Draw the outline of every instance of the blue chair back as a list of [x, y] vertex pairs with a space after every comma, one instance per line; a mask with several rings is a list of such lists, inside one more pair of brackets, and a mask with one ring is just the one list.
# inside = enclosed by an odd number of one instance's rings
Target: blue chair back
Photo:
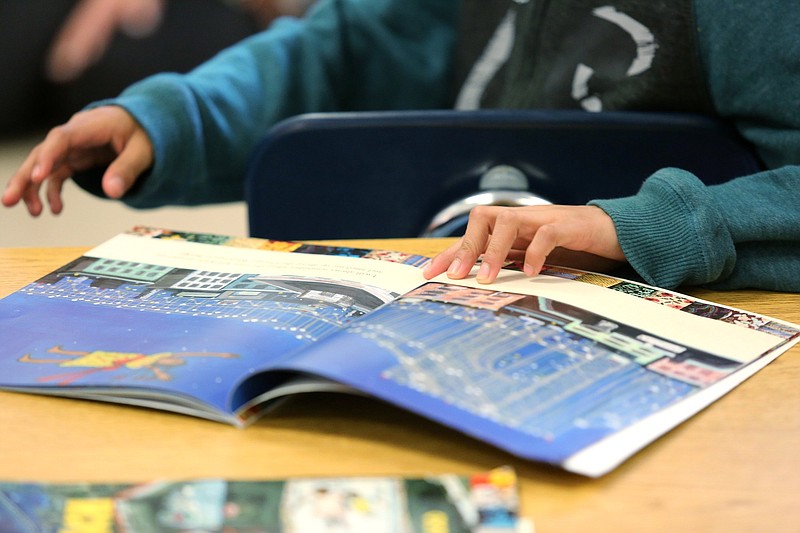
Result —
[[[583, 204], [592, 199], [634, 195], [645, 178], [663, 166], [687, 169], [711, 185], [762, 169], [752, 150], [728, 127], [704, 116], [651, 113], [512, 110], [480, 111], [430, 111], [341, 113], [300, 115], [275, 125], [253, 154], [246, 181], [250, 232], [253, 236], [291, 240], [314, 239], [415, 237], [424, 233], [432, 218], [445, 207], [481, 191], [481, 179], [487, 171], [500, 165], [517, 169], [524, 180], [521, 189], [556, 204]], [[445, 234], [460, 234], [464, 225], [450, 223]]]

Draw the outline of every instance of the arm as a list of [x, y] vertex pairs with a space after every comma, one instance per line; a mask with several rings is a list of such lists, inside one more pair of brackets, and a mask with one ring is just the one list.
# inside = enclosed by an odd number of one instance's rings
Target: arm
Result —
[[[718, 114], [734, 124], [745, 139], [751, 142], [770, 170], [706, 188], [697, 177], [676, 169], [664, 169], [647, 179], [638, 195], [627, 198], [593, 201], [590, 205], [602, 208], [613, 221], [613, 229], [593, 246], [617, 239], [626, 259], [645, 280], [656, 286], [673, 287], [683, 284], [708, 284], [721, 289], [752, 287], [800, 292], [800, 208], [800, 111], [800, 79], [800, 50], [793, 21], [800, 15], [798, 3], [779, 9], [765, 0], [749, 2], [728, 2], [724, 0], [694, 0], [701, 52], [711, 95]], [[449, 263], [459, 253], [469, 265], [486, 250], [488, 233], [472, 234], [463, 249], [449, 250], [435, 260], [425, 274], [434, 275], [451, 268], [455, 277], [464, 276], [470, 267], [455, 268]], [[576, 228], [559, 232], [555, 244], [581, 252], [591, 249], [586, 239], [576, 238], [591, 231], [582, 227], [580, 207], [562, 207], [561, 227]], [[493, 270], [509, 250], [519, 255], [531, 241], [513, 244], [507, 241], [490, 255]], [[527, 248], [526, 258], [548, 256], [546, 260], [557, 263], [561, 259], [551, 254], [553, 239], [539, 239], [549, 244]], [[593, 231], [608, 227], [607, 220], [593, 217]], [[614, 247], [601, 247], [601, 256], [615, 259]], [[596, 269], [591, 261], [578, 264], [572, 256], [568, 264]]]
[[669, 169], [663, 170], [647, 182], [638, 196], [630, 199], [596, 201], [596, 205], [608, 210], [614, 220], [625, 255], [638, 272], [654, 285], [673, 286], [682, 283], [707, 284], [726, 289], [749, 287], [779, 290], [800, 291], [800, 208], [800, 109], [800, 54], [794, 21], [800, 16], [800, 3], [787, 3], [780, 8], [766, 0], [746, 2], [728, 2], [724, 0], [694, 0], [699, 45], [710, 93], [718, 114], [735, 125], [744, 138], [751, 143], [770, 170], [751, 176], [746, 176], [722, 185], [705, 188], [692, 175]]
[[445, 86], [458, 3], [452, 0], [356, 0], [323, 2], [314, 6], [305, 19], [282, 19], [265, 32], [248, 39], [184, 76], [164, 73], [133, 86], [111, 103], [124, 107], [145, 130], [153, 143], [155, 162], [151, 173], [135, 192], [123, 199], [132, 206], [149, 207], [166, 203], [191, 204], [241, 199], [246, 160], [254, 146], [273, 123], [297, 113], [351, 110], [421, 108], [439, 107], [445, 103]]
[[457, 279], [467, 276], [478, 257], [484, 255], [481, 267], [476, 275], [479, 282], [492, 283], [506, 259], [524, 260], [524, 273], [535, 276], [545, 261], [596, 271], [609, 271], [625, 260], [646, 282], [659, 287], [672, 288], [682, 285], [709, 285], [718, 289], [754, 288], [800, 292], [800, 208], [800, 166], [789, 166], [736, 179], [720, 185], [706, 186], [693, 174], [677, 169], [663, 169], [647, 179], [638, 194], [624, 198], [591, 201], [589, 206], [484, 207], [473, 209], [465, 235], [455, 244], [433, 259], [424, 273], [429, 278], [446, 271], [449, 277]]
[[[24, 200], [30, 213], [36, 217], [43, 209], [39, 194], [43, 188], [52, 211], [59, 212], [63, 208], [60, 195], [63, 182], [74, 175], [79, 185], [96, 194], [119, 198], [134, 207], [151, 207], [169, 204], [194, 204], [242, 200], [245, 167], [252, 148], [275, 122], [298, 113], [329, 111], [432, 108], [446, 105], [447, 79], [459, 5], [459, 0], [322, 0], [303, 20], [281, 19], [269, 29], [228, 49], [188, 74], [158, 74], [130, 87], [118, 98], [95, 103], [62, 126], [53, 129], [31, 153], [11, 179], [1, 199], [7, 208]], [[136, 150], [127, 150], [130, 140], [136, 140]]]
[[755, 287], [765, 289], [800, 292], [800, 281], [796, 275], [800, 270], [800, 210], [796, 208], [800, 200], [800, 167], [789, 166], [736, 179], [724, 184], [706, 187], [694, 175], [675, 169], [664, 169], [647, 180], [639, 193], [634, 197], [590, 202], [608, 213], [614, 221], [620, 244], [628, 262], [649, 284], [668, 288], [684, 284], [693, 285], [706, 284], [722, 289]]
[[[676, 248], [674, 252], [685, 256], [662, 257], [667, 261], [692, 263], [699, 258], [686, 256], [702, 252], [708, 255], [694, 267], [707, 272], [699, 275], [686, 269], [678, 278], [666, 277], [672, 282], [713, 283], [716, 288], [756, 287], [769, 289], [799, 291], [800, 287], [795, 275], [800, 269], [800, 239], [798, 235], [800, 188], [800, 93], [800, 51], [793, 22], [800, 16], [800, 4], [790, 3], [780, 8], [765, 0], [749, 2], [727, 2], [723, 0], [694, 0], [700, 50], [710, 93], [718, 114], [735, 125], [744, 138], [752, 144], [770, 170], [703, 190], [697, 182], [678, 175], [675, 196], [680, 202], [698, 202], [696, 214], [686, 213], [698, 237], [707, 240], [707, 247], [689, 245], [682, 251]], [[642, 250], [630, 241], [625, 254], [638, 263]], [[621, 233], [629, 229], [621, 218], [616, 222]], [[640, 235], [653, 235], [646, 228]]]

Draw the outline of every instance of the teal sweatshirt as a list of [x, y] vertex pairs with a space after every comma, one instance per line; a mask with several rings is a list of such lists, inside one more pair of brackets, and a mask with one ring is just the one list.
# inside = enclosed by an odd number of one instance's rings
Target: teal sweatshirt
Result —
[[[155, 165], [123, 201], [134, 207], [235, 201], [243, 199], [243, 177], [250, 152], [272, 124], [295, 114], [311, 112], [445, 108], [450, 104], [449, 85], [460, 7], [459, 0], [320, 0], [304, 20], [280, 19], [270, 29], [239, 43], [187, 75], [159, 74], [130, 87], [118, 98], [95, 105], [112, 103], [128, 110], [146, 130], [155, 148]], [[755, 147], [770, 170], [715, 186], [704, 186], [697, 177], [677, 169], [664, 169], [645, 180], [640, 193], [628, 198], [594, 200], [614, 220], [623, 250], [631, 266], [650, 284], [669, 288], [684, 284], [707, 284], [719, 288], [752, 287], [800, 292], [800, 70], [800, 44], [793, 21], [800, 21], [800, 4], [792, 0], [694, 0], [694, 15], [702, 64], [715, 112], [732, 122]]]
[[647, 180], [638, 195], [629, 198], [594, 201], [614, 219], [622, 248], [628, 261], [645, 280], [655, 285], [673, 287], [682, 284], [709, 284], [715, 288], [728, 289], [747, 287], [800, 292], [800, 105], [800, 40], [795, 29], [800, 18], [800, 4], [792, 0], [695, 0], [694, 5], [701, 57], [715, 110], [721, 117], [731, 120], [743, 136], [752, 143], [770, 170], [707, 188], [689, 173], [674, 169], [663, 169]]

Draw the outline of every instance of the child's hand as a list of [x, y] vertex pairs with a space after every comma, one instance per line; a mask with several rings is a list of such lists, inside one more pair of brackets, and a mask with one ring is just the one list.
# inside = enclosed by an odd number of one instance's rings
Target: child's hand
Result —
[[430, 279], [446, 271], [449, 278], [460, 279], [466, 277], [477, 260], [482, 255], [482, 262], [476, 278], [479, 283], [490, 283], [494, 281], [506, 260], [524, 260], [524, 272], [530, 276], [538, 274], [546, 260], [551, 263], [566, 265], [592, 270], [605, 270], [622, 262], [625, 258], [618, 241], [613, 221], [603, 210], [593, 206], [572, 206], [549, 205], [545, 206], [515, 207], [477, 206], [471, 211], [465, 235], [456, 243], [435, 257], [424, 271], [425, 278]]
[[101, 166], [107, 166], [102, 179], [102, 190], [111, 198], [119, 199], [131, 187], [141, 173], [148, 169], [153, 163], [153, 150], [151, 142], [144, 131], [132, 117], [120, 107], [108, 106], [77, 113], [66, 124], [53, 128], [42, 142], [34, 148], [10, 180], [2, 197], [2, 204], [10, 208], [23, 199], [31, 216], [37, 216], [44, 210], [39, 194], [40, 189], [46, 181], [46, 196], [52, 212], [57, 215], [63, 208], [61, 194], [63, 183], [75, 173]]

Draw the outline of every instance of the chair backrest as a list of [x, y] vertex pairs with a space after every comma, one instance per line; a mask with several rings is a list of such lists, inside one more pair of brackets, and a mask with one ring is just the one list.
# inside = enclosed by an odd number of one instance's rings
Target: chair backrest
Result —
[[[301, 115], [274, 125], [253, 155], [246, 182], [250, 235], [278, 239], [377, 238], [412, 237], [430, 231], [432, 219], [446, 207], [487, 191], [502, 199], [510, 190], [518, 197], [542, 198], [553, 203], [583, 204], [592, 199], [633, 195], [646, 177], [662, 167], [678, 167], [691, 171], [707, 183], [717, 183], [760, 170], [760, 163], [751, 150], [729, 127], [703, 116], [650, 113], [614, 112], [488, 110], [343, 113]], [[513, 168], [518, 174], [512, 187], [504, 184], [503, 178], [486, 187], [486, 172], [498, 168]], [[457, 224], [445, 224], [435, 235], [458, 234], [463, 228]]]

